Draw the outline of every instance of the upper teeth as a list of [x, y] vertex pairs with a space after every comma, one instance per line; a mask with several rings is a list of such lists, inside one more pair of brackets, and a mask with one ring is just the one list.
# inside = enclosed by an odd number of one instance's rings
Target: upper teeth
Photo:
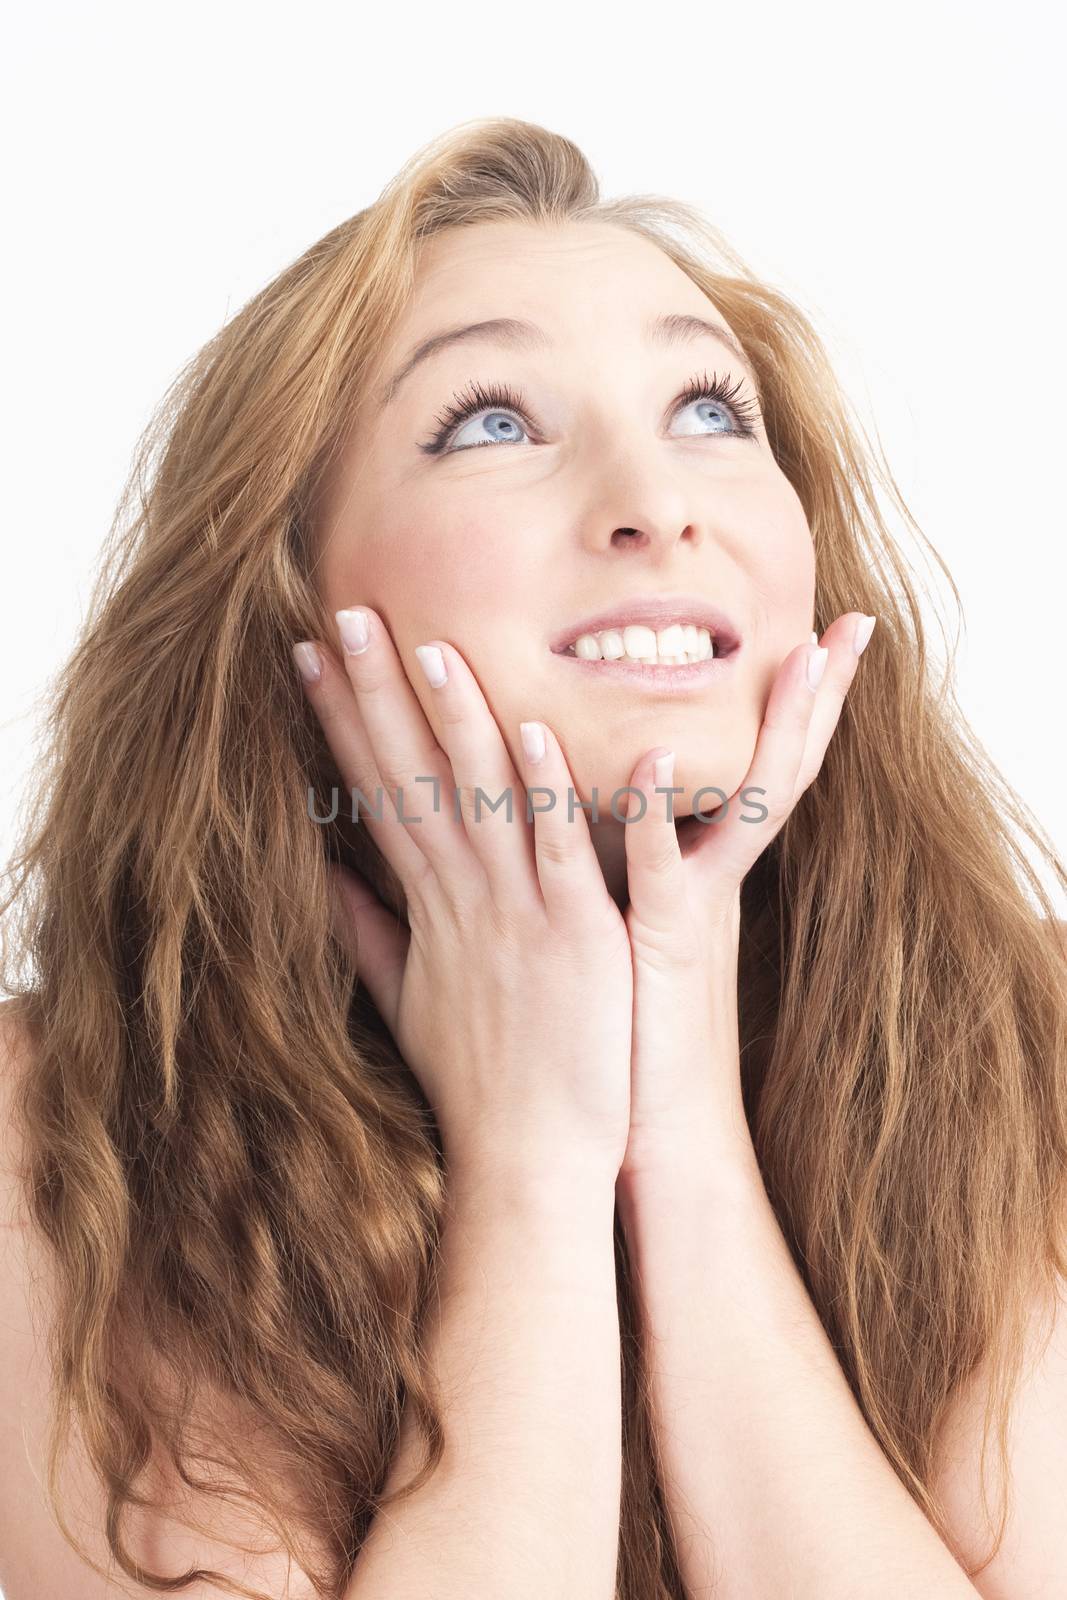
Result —
[[711, 630], [692, 624], [674, 624], [659, 630], [643, 625], [630, 625], [620, 629], [611, 629], [580, 635], [570, 648], [577, 657], [588, 660], [616, 660], [625, 657], [638, 661], [676, 665], [686, 664], [706, 659], [714, 654]]

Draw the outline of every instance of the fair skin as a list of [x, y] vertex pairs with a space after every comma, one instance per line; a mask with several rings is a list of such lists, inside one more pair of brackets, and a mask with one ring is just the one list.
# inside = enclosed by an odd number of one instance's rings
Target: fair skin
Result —
[[[609, 793], [632, 781], [648, 791], [656, 751], [675, 750], [675, 815], [683, 816], [696, 785], [762, 783], [773, 802], [766, 827], [675, 830], [661, 807], [632, 826], [539, 816], [535, 826], [436, 822], [411, 790], [426, 827], [371, 826], [409, 896], [412, 939], [355, 879], [343, 882], [338, 924], [380, 1009], [437, 1110], [453, 1180], [443, 1251], [443, 1313], [432, 1329], [429, 1358], [448, 1395], [446, 1460], [416, 1497], [377, 1519], [345, 1600], [408, 1594], [613, 1595], [619, 1483], [618, 1339], [610, 1219], [617, 1200], [639, 1277], [665, 1482], [687, 1593], [739, 1596], [968, 1595], [1027, 1600], [1067, 1585], [1058, 1511], [1067, 1465], [1063, 1430], [1047, 1425], [1067, 1407], [1063, 1326], [1017, 1408], [1013, 1458], [1021, 1494], [1006, 1553], [973, 1585], [967, 1582], [886, 1464], [855, 1407], [763, 1193], [740, 1106], [735, 1002], [739, 881], [817, 772], [857, 668], [852, 612], [823, 634], [829, 661], [815, 693], [803, 681], [815, 583], [810, 531], [761, 431], [745, 441], [722, 434], [723, 413], [671, 402], [695, 369], [734, 375], [733, 357], [710, 343], [653, 351], [640, 340], [640, 319], [669, 312], [721, 317], [664, 256], [619, 230], [520, 231], [496, 225], [437, 240], [424, 260], [416, 303], [384, 353], [381, 380], [428, 333], [490, 315], [530, 316], [554, 341], [544, 357], [474, 344], [437, 355], [413, 373], [392, 407], [355, 428], [329, 508], [318, 578], [330, 607], [370, 606], [369, 649], [349, 656], [336, 638], [318, 642], [324, 673], [306, 688], [345, 778], [372, 793], [376, 777], [436, 770], [497, 795], [503, 781]], [[29, 1286], [47, 1277], [17, 1197], [18, 1149], [3, 1148], [0, 1371], [11, 1376], [0, 1417], [0, 1576], [9, 1600], [115, 1595], [79, 1566], [47, 1519], [38, 1485], [48, 1372], [29, 1312]], [[728, 695], [666, 700], [579, 678], [546, 650], [557, 628], [624, 595], [663, 591], [707, 595], [739, 624], [750, 652]], [[430, 436], [432, 413], [471, 377], [525, 389], [539, 432], [432, 462], [412, 445]], [[153, 1522], [149, 1556], [167, 1568], [195, 1558], [295, 1600], [312, 1592], [277, 1560], [254, 1569]], [[962, 1409], [946, 1471], [958, 1548], [976, 1549], [976, 1413]], [[414, 647], [437, 640], [450, 676], [438, 689], [423, 678]], [[546, 723], [547, 756], [536, 768], [522, 754], [518, 722]], [[15, 1040], [0, 1020], [0, 1092], [13, 1081]], [[465, 425], [464, 439], [492, 438], [485, 415]], [[407, 1431], [392, 1470], [411, 1464]], [[221, 1533], [215, 1505], [200, 1510]]]
[[[624, 824], [612, 818], [608, 804], [653, 741], [678, 751], [674, 783], [691, 792], [707, 784], [733, 795], [749, 765], [770, 685], [783, 659], [812, 629], [815, 568], [811, 535], [797, 494], [775, 460], [758, 415], [754, 437], [735, 437], [726, 403], [674, 402], [692, 375], [717, 373], [755, 405], [753, 382], [733, 351], [708, 335], [670, 346], [645, 344], [642, 324], [664, 314], [695, 315], [735, 331], [692, 281], [654, 245], [617, 226], [585, 225], [554, 229], [495, 223], [436, 236], [424, 251], [413, 301], [393, 330], [367, 393], [375, 397], [419, 341], [442, 330], [500, 316], [527, 319], [545, 331], [544, 349], [514, 350], [484, 338], [443, 348], [415, 367], [383, 410], [370, 400], [356, 419], [321, 521], [324, 529], [316, 579], [330, 613], [357, 601], [374, 609], [390, 631], [432, 730], [441, 732], [434, 696], [415, 666], [414, 647], [442, 635], [462, 652], [517, 765], [520, 720], [541, 719], [555, 732], [584, 802], [598, 786], [602, 815], [590, 830], [604, 878], [617, 902], [625, 895]], [[730, 695], [661, 697], [587, 679], [549, 650], [548, 639], [570, 622], [637, 594], [664, 592], [701, 595], [721, 607], [740, 629], [748, 659]], [[524, 392], [532, 427], [515, 419], [504, 443], [500, 407], [462, 424], [450, 454], [427, 455], [417, 447], [435, 435], [437, 414], [470, 383], [499, 381]], [[421, 815], [430, 791], [415, 791], [406, 811]], [[677, 796], [675, 816], [688, 815], [687, 796]]]
[[[500, 226], [439, 239], [428, 256], [417, 302], [383, 366], [439, 328], [491, 316], [528, 316], [550, 330], [551, 371], [525, 352], [465, 362], [474, 374], [521, 382], [537, 431], [499, 408], [463, 423], [461, 437], [482, 447], [424, 465], [387, 418], [363, 428], [358, 467], [335, 501], [320, 576], [331, 609], [365, 605], [370, 642], [356, 654], [340, 652], [353, 696], [346, 696], [335, 655], [322, 651], [323, 676], [308, 686], [344, 773], [368, 793], [373, 781], [415, 772], [436, 738], [460, 785], [494, 792], [509, 760], [528, 783], [552, 781], [516, 748], [519, 721], [544, 722], [554, 780], [566, 775], [562, 751], [580, 791], [679, 784], [674, 816], [685, 816], [692, 790], [713, 781], [732, 796], [746, 783], [763, 785], [770, 813], [764, 828], [676, 829], [661, 806], [636, 823], [572, 824], [591, 844], [614, 903], [624, 908], [634, 973], [630, 1130], [615, 1189], [640, 1280], [666, 1488], [688, 1594], [896, 1595], [909, 1593], [1022, 1595], [1047, 1553], [1046, 1529], [1034, 1518], [1022, 1545], [971, 1583], [892, 1471], [860, 1413], [779, 1230], [747, 1134], [740, 1092], [736, 1003], [740, 882], [819, 771], [862, 652], [858, 612], [838, 617], [823, 637], [829, 667], [814, 690], [806, 680], [814, 569], [810, 535], [795, 495], [774, 462], [761, 429], [755, 439], [674, 437], [650, 425], [661, 357], [641, 348], [636, 329], [663, 308], [709, 312], [708, 303], [669, 262], [609, 230], [534, 231]], [[565, 622], [629, 594], [683, 590], [716, 598], [752, 647], [729, 697], [655, 701], [611, 680], [578, 679], [547, 650], [547, 638]], [[364, 975], [387, 1019], [400, 1018], [410, 969], [408, 936], [351, 876], [343, 884], [350, 931], [358, 926]], [[454, 347], [425, 363], [409, 391], [414, 428], [463, 379]], [[396, 815], [371, 829], [403, 879], [417, 858], [402, 859]], [[415, 647], [431, 643], [448, 678], [435, 688], [414, 666]], [[520, 883], [530, 834], [519, 820], [511, 865]], [[974, 1522], [961, 1522], [957, 1550], [973, 1554]], [[479, 829], [458, 822], [452, 837], [463, 850]], [[674, 776], [656, 774], [653, 759], [674, 751]], [[377, 756], [375, 734], [389, 729], [387, 760]], [[521, 540], [510, 531], [537, 497]], [[597, 399], [612, 394], [610, 426]], [[1062, 1445], [1051, 1466], [1065, 1482]]]

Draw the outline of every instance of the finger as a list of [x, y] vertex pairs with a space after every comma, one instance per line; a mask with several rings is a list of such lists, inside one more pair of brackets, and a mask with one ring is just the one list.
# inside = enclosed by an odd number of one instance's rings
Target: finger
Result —
[[527, 795], [527, 815], [532, 815], [537, 875], [547, 913], [564, 926], [605, 927], [605, 913], [614, 910], [590, 834], [588, 822], [561, 747], [551, 730], [542, 722], [520, 723], [520, 744]]
[[499, 905], [526, 903], [542, 897], [536, 867], [534, 829], [526, 818], [526, 798], [499, 727], [469, 666], [455, 648], [441, 640], [417, 647], [416, 654], [430, 688], [441, 731], [440, 741], [449, 760], [460, 811], [472, 847], [485, 869], [493, 896]]
[[381, 776], [347, 675], [332, 651], [319, 641], [303, 641], [293, 649], [305, 690], [347, 790], [354, 791], [360, 820], [367, 826], [377, 846], [396, 871], [407, 897], [411, 899], [432, 868], [398, 814]]
[[[694, 874], [725, 873], [730, 883], [738, 883], [782, 826], [791, 809], [820, 677], [828, 659], [829, 651], [808, 642], [788, 653], [772, 686], [750, 769], [735, 795], [731, 796], [724, 816], [696, 839], [691, 855]], [[752, 807], [765, 808], [766, 817], [752, 818]], [[817, 678], [814, 689], [809, 678], [809, 665]]]
[[675, 753], [660, 747], [644, 755], [631, 777], [631, 786], [641, 793], [630, 797], [624, 831], [629, 902], [627, 921], [635, 952], [670, 958], [672, 962], [693, 960], [697, 954], [687, 919], [686, 869], [679, 846], [674, 810], [680, 790], [672, 793]]
[[329, 871], [333, 931], [350, 955], [360, 980], [365, 983], [380, 1016], [395, 1036], [401, 989], [411, 936], [396, 914], [382, 903], [371, 886], [356, 873], [338, 864], [331, 864]]
[[[452, 899], [463, 893], [481, 869], [461, 817], [457, 816], [453, 793], [455, 785], [449, 758], [435, 737], [386, 627], [373, 609], [357, 607], [335, 614], [343, 648], [343, 662], [387, 797], [417, 846], [430, 861], [437, 879]], [[361, 614], [366, 620], [366, 643], [361, 645], [356, 625]]]
[[821, 768], [831, 738], [837, 726], [846, 696], [857, 672], [860, 657], [871, 637], [876, 619], [853, 611], [838, 618], [825, 633], [820, 643], [830, 650], [829, 660], [817, 693], [800, 769], [798, 773], [794, 804], [811, 784]]

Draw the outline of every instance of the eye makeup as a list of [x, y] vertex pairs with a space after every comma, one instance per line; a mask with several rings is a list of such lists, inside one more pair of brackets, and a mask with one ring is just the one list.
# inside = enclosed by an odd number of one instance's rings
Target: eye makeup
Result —
[[[481, 384], [474, 381], [435, 418], [439, 429], [428, 442], [419, 445], [420, 450], [429, 455], [456, 453], [493, 444], [492, 439], [473, 446], [460, 446], [455, 453], [449, 448], [451, 440], [462, 424], [486, 410], [511, 411], [529, 428], [536, 431], [522, 392], [513, 390], [506, 384]], [[754, 437], [757, 431], [754, 425], [760, 411], [755, 401], [741, 393], [745, 386], [742, 377], [730, 382], [716, 373], [710, 379], [706, 371], [692, 379], [675, 399], [674, 411], [700, 400], [708, 400], [726, 409], [733, 418], [734, 426], [720, 431], [724, 437]]]

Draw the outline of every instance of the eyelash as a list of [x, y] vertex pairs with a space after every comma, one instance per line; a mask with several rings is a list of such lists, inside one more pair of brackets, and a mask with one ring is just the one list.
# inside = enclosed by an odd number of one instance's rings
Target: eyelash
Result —
[[[534, 427], [525, 409], [525, 396], [506, 385], [489, 384], [488, 388], [474, 382], [436, 417], [439, 429], [430, 441], [418, 447], [431, 456], [446, 452], [446, 447], [461, 425], [484, 410], [493, 409], [514, 411], [528, 428]], [[690, 380], [675, 402], [675, 410], [701, 399], [708, 399], [727, 405], [739, 426], [724, 433], [728, 437], [753, 437], [757, 431], [753, 424], [759, 413], [755, 402], [738, 394], [744, 385], [740, 378], [730, 384], [716, 373], [712, 378], [705, 371]], [[460, 447], [464, 449], [485, 447], [478, 445]]]

